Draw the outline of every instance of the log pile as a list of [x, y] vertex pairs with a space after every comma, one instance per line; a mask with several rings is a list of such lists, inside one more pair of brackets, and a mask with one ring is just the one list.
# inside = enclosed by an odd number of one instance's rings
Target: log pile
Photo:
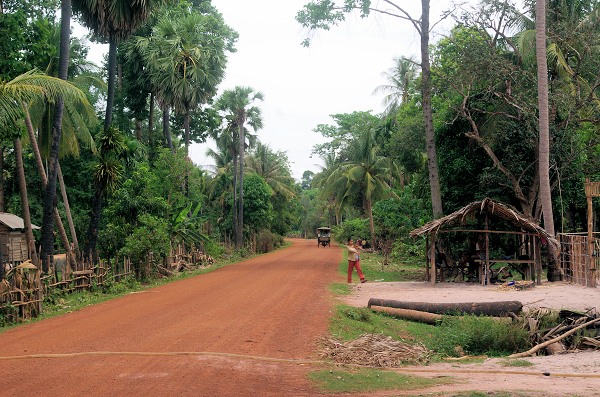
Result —
[[332, 359], [335, 363], [361, 365], [375, 367], [397, 367], [408, 364], [425, 364], [429, 362], [432, 352], [420, 344], [409, 344], [392, 339], [391, 337], [379, 334], [367, 334], [349, 342], [343, 343], [333, 339], [325, 339], [322, 343], [322, 349], [321, 356], [328, 359]]
[[[554, 311], [546, 309], [540, 309], [531, 313], [523, 319], [523, 325], [529, 331], [532, 340], [535, 346], [528, 351], [511, 355], [510, 357], [525, 357], [537, 354], [538, 352], [548, 354], [555, 354], [584, 349], [600, 349], [600, 315], [594, 309], [583, 313], [567, 310]], [[557, 316], [560, 321], [559, 324], [549, 329], [541, 329], [539, 325], [545, 316]]]

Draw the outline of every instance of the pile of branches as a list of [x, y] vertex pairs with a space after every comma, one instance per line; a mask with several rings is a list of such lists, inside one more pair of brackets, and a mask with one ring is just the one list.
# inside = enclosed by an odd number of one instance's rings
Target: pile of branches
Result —
[[322, 343], [322, 349], [321, 356], [330, 359], [339, 364], [350, 364], [377, 367], [397, 367], [408, 364], [425, 364], [429, 362], [432, 352], [420, 344], [409, 344], [392, 339], [391, 337], [379, 334], [365, 334], [352, 341], [344, 343], [331, 339], [325, 339]]
[[[515, 354], [510, 357], [524, 357], [543, 352], [547, 354], [555, 354], [586, 349], [600, 349], [600, 314], [596, 312], [596, 309], [591, 309], [585, 312], [579, 312], [568, 310], [562, 310], [558, 311], [542, 308], [530, 312], [524, 318], [524, 325], [529, 332], [532, 342], [535, 346], [526, 352]], [[559, 321], [558, 325], [548, 328], [541, 329], [540, 324], [545, 316], [556, 317]]]

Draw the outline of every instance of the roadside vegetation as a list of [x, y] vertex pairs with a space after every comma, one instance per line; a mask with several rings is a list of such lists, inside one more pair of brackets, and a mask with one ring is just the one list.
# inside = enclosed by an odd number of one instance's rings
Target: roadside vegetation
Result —
[[[446, 358], [467, 357], [462, 363], [483, 363], [483, 357], [503, 357], [529, 348], [531, 344], [528, 331], [519, 325], [483, 316], [444, 316], [441, 322], [434, 325], [400, 319], [372, 311], [365, 307], [354, 307], [343, 304], [338, 304], [330, 321], [329, 332], [332, 339], [341, 343], [351, 342], [364, 335], [374, 334], [383, 335], [410, 345], [421, 345], [432, 351], [431, 362], [441, 361]], [[389, 389], [406, 390], [430, 387], [437, 383], [430, 383], [431, 380], [412, 375], [402, 375], [381, 369], [358, 370], [348, 366], [345, 370], [316, 371], [309, 376], [322, 390], [341, 392], [364, 392]], [[362, 253], [360, 265], [368, 278], [378, 277], [386, 281], [422, 281], [423, 268], [418, 269], [407, 261], [392, 262], [382, 270], [380, 264], [382, 259], [381, 255]], [[512, 367], [525, 367], [531, 365], [527, 360], [506, 359], [504, 365]], [[339, 284], [334, 284], [331, 291], [341, 295], [349, 293], [350, 287]], [[345, 277], [348, 262], [341, 260], [338, 271]], [[457, 396], [476, 397], [484, 394], [475, 392], [451, 394]], [[452, 377], [437, 379], [440, 383], [453, 383]], [[497, 393], [493, 396], [507, 396], [512, 394]]]

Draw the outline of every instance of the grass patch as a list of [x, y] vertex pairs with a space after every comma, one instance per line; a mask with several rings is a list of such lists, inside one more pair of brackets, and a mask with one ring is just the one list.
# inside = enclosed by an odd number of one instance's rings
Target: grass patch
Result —
[[507, 355], [527, 348], [530, 344], [528, 332], [519, 325], [496, 320], [488, 317], [468, 315], [459, 317], [445, 316], [441, 324], [437, 325], [432, 333], [433, 338], [420, 341], [426, 346], [439, 354], [450, 356], [456, 356], [463, 353], [471, 355], [486, 355], [494, 357]]
[[364, 334], [382, 334], [409, 343], [421, 343], [426, 347], [434, 352], [435, 360], [448, 356], [455, 357], [465, 354], [472, 355], [484, 355], [494, 357], [504, 356], [528, 348], [530, 344], [527, 333], [522, 327], [508, 323], [498, 321], [488, 317], [468, 316], [456, 317], [448, 316], [437, 326], [399, 319], [380, 313], [376, 313], [367, 308], [360, 308], [344, 305], [338, 305], [330, 322], [330, 332], [334, 338], [343, 342], [353, 340]]
[[338, 392], [365, 392], [381, 390], [410, 390], [426, 388], [442, 384], [447, 384], [452, 382], [452, 378], [447, 377], [439, 378], [424, 378], [415, 376], [400, 374], [394, 372], [374, 369], [358, 369], [349, 371], [330, 370], [316, 371], [309, 373], [309, 379], [315, 383], [318, 387], [331, 393]]
[[331, 293], [338, 295], [348, 295], [350, 292], [350, 288], [347, 284], [339, 283], [334, 283], [329, 286], [329, 289]]
[[[387, 282], [410, 281], [423, 281], [425, 276], [425, 271], [423, 265], [410, 265], [392, 261], [387, 265], [383, 265], [383, 256], [372, 253], [360, 252], [360, 262], [361, 268], [366, 278], [370, 281], [383, 281]], [[339, 266], [339, 270], [343, 275], [347, 275], [347, 261], [344, 254], [344, 259]], [[355, 270], [352, 278], [357, 280], [357, 275]], [[345, 250], [344, 246], [340, 247]]]
[[534, 364], [526, 360], [514, 359], [512, 360], [508, 360], [501, 362], [501, 365], [508, 367], [529, 367], [534, 365]]
[[398, 319], [378, 313], [373, 312], [367, 308], [360, 308], [344, 305], [338, 305], [335, 309], [335, 313], [330, 322], [330, 326], [329, 330], [333, 337], [341, 341], [350, 341], [356, 339], [361, 335], [375, 333], [389, 336], [396, 340], [402, 340], [406, 342], [416, 340], [415, 335], [419, 335], [419, 339], [424, 338], [430, 338], [432, 335], [433, 326]]

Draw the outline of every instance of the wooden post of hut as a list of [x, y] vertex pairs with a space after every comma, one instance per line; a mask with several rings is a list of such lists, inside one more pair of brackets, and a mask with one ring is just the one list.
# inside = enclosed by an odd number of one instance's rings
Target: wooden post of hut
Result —
[[585, 266], [585, 272], [586, 286], [592, 287], [596, 287], [596, 271], [594, 258], [593, 215], [592, 197], [600, 197], [600, 182], [592, 182], [588, 179], [586, 179], [585, 189], [586, 193], [587, 209], [587, 225], [588, 229], [587, 238], [587, 255], [588, 259]]
[[430, 281], [432, 285], [436, 284], [437, 280], [436, 257], [436, 250], [435, 246], [436, 242], [436, 236], [434, 232], [432, 235], [431, 233], [431, 242], [429, 248], [429, 253], [430, 275]]

